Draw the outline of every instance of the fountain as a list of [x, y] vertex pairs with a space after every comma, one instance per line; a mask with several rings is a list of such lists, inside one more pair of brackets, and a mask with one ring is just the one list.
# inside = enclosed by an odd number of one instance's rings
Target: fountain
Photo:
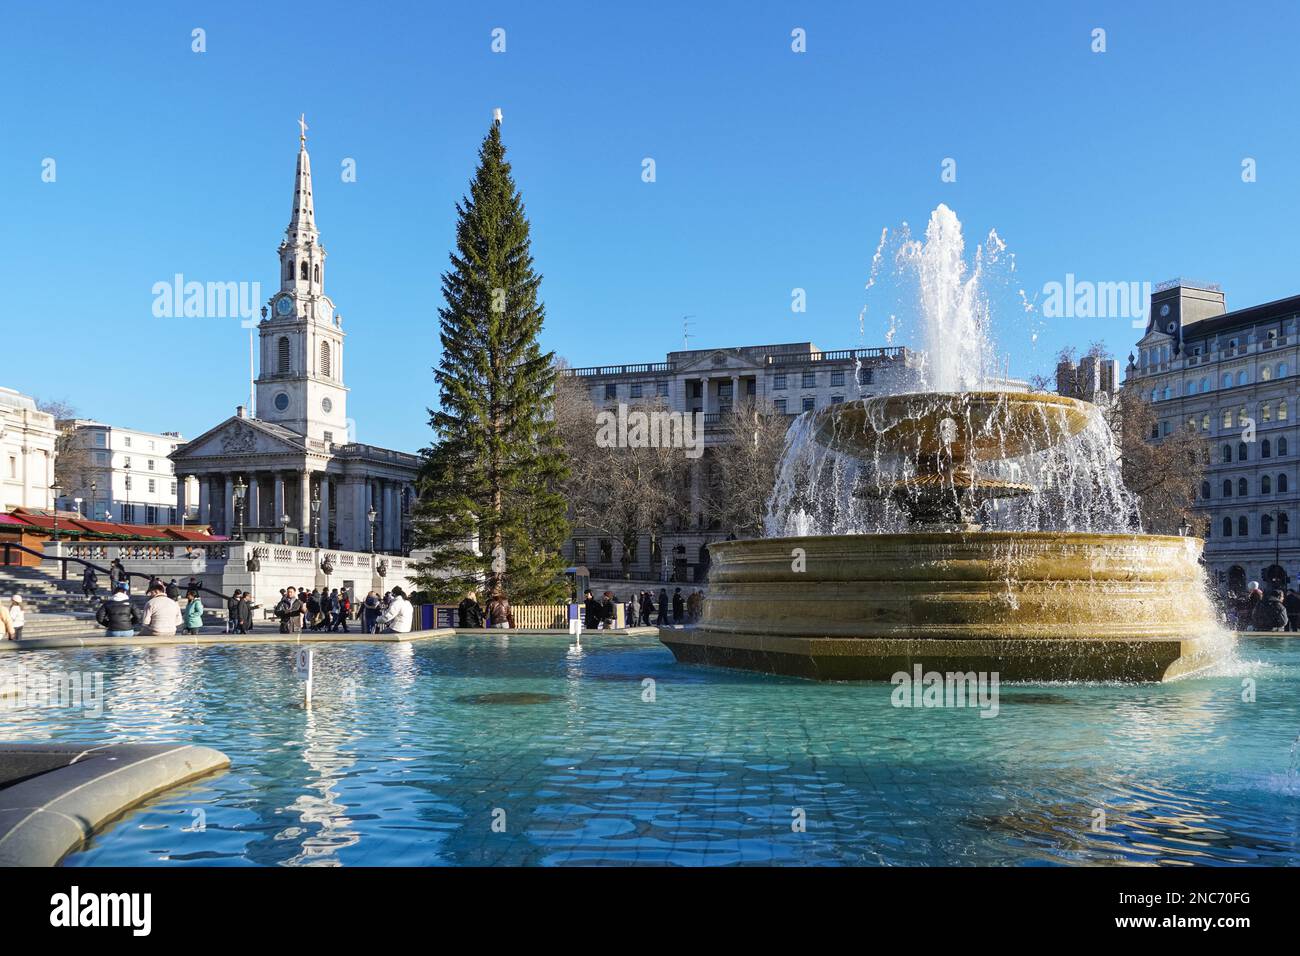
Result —
[[959, 221], [942, 205], [932, 215], [924, 242], [904, 241], [895, 258], [920, 284], [921, 339], [927, 344], [914, 392], [868, 397], [805, 413], [792, 424], [768, 511], [767, 538], [712, 543], [709, 595], [701, 622], [694, 629], [662, 629], [660, 637], [679, 660], [815, 678], [888, 680], [919, 665], [926, 671], [997, 672], [1002, 680], [1164, 680], [1203, 669], [1229, 653], [1233, 638], [1216, 624], [1200, 565], [1201, 539], [1140, 533], [1136, 504], [1121, 482], [1114, 439], [1097, 406], [1054, 394], [1033, 393], [997, 377], [988, 332], [988, 306], [979, 286], [985, 268], [1004, 248], [994, 233], [967, 276]]

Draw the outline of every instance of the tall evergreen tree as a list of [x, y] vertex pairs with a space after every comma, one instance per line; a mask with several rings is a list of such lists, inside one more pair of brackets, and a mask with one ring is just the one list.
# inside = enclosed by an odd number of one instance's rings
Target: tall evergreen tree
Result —
[[470, 588], [504, 589], [514, 604], [555, 603], [566, 593], [560, 549], [568, 531], [566, 505], [559, 486], [567, 471], [553, 418], [554, 354], [541, 351], [538, 340], [545, 312], [538, 295], [540, 282], [530, 251], [529, 224], [505, 154], [498, 123], [494, 122], [479, 150], [479, 163], [467, 197], [457, 204], [458, 222], [450, 269], [441, 277], [445, 306], [440, 309], [442, 358], [434, 373], [440, 390], [440, 408], [429, 412], [435, 439], [424, 453], [420, 500], [416, 515], [416, 544], [433, 552], [418, 568], [419, 585], [438, 600], [458, 600]]

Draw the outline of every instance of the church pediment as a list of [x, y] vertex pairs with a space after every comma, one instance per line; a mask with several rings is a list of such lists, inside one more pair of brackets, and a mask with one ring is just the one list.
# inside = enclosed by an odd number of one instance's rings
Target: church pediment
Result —
[[752, 372], [758, 367], [752, 360], [735, 350], [729, 349], [719, 349], [703, 354], [688, 364], [678, 366], [675, 372], [708, 372], [725, 373], [729, 371], [741, 371]]
[[229, 419], [188, 443], [171, 456], [174, 461], [194, 461], [205, 458], [221, 458], [233, 456], [282, 454], [288, 452], [304, 452], [304, 439], [277, 427], [252, 419], [236, 417]]

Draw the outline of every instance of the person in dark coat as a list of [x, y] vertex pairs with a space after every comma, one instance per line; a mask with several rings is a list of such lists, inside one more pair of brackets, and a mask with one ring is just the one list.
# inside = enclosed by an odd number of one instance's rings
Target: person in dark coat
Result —
[[641, 614], [640, 622], [642, 626], [649, 626], [651, 621], [651, 616], [655, 610], [655, 606], [652, 592], [647, 590], [642, 593]]
[[1283, 601], [1283, 605], [1288, 614], [1288, 631], [1295, 631], [1300, 630], [1300, 594], [1297, 594], [1294, 588], [1288, 588]]
[[119, 585], [125, 583], [129, 592], [129, 577], [124, 566], [119, 558], [115, 558], [110, 564], [109, 574], [110, 586], [110, 592], [117, 592]]
[[463, 628], [483, 628], [483, 612], [477, 600], [476, 593], [472, 591], [467, 594], [458, 607], [459, 626]]
[[1288, 615], [1283, 603], [1283, 596], [1281, 592], [1273, 589], [1265, 599], [1256, 604], [1252, 617], [1252, 624], [1255, 631], [1273, 631], [1286, 630], [1288, 623]]
[[178, 601], [180, 594], [180, 589], [174, 577], [166, 586], [165, 591], [167, 597], [174, 601]]
[[661, 627], [666, 626], [667, 622], [667, 615], [669, 604], [668, 594], [666, 588], [661, 588], [659, 592], [658, 607], [657, 625]]
[[672, 600], [672, 608], [673, 624], [684, 624], [685, 616], [685, 604], [680, 587], [675, 589]]
[[254, 605], [249, 592], [244, 592], [239, 602], [236, 617], [236, 629], [238, 633], [245, 634], [252, 633], [254, 621]]
[[83, 595], [89, 600], [95, 600], [97, 596], [97, 591], [98, 585], [95, 570], [88, 565], [83, 572], [82, 587]]
[[584, 627], [589, 630], [598, 629], [603, 618], [603, 610], [600, 603], [595, 599], [592, 591], [588, 590], [585, 592], [584, 611]]
[[227, 605], [226, 634], [235, 633], [238, 631], [238, 623], [242, 593], [240, 590], [236, 589], [228, 600]]
[[132, 604], [126, 591], [119, 589], [107, 600], [101, 603], [96, 611], [96, 622], [106, 628], [106, 637], [133, 637], [141, 623], [141, 617]]
[[372, 590], [368, 594], [363, 604], [363, 624], [365, 633], [375, 633], [378, 620], [382, 611], [382, 603], [377, 592]]

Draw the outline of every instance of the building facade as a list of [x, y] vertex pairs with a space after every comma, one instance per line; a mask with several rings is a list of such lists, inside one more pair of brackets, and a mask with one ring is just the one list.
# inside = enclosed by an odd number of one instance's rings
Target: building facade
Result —
[[[256, 540], [349, 550], [405, 553], [410, 547], [410, 517], [420, 461], [415, 455], [356, 442], [346, 408], [343, 322], [324, 290], [326, 254], [315, 221], [310, 158], [301, 135], [290, 220], [278, 252], [279, 289], [263, 308], [259, 326], [260, 372], [255, 381], [255, 409], [238, 406], [235, 415], [179, 448], [171, 455], [178, 475], [195, 480], [177, 485], [177, 510], [194, 514], [217, 533]], [[187, 495], [195, 487], [197, 499]]]
[[1193, 428], [1210, 443], [1209, 464], [1195, 505], [1207, 528], [1204, 559], [1212, 582], [1220, 592], [1241, 591], [1251, 579], [1280, 586], [1295, 583], [1300, 566], [1300, 532], [1295, 523], [1300, 511], [1297, 483], [1297, 365], [1300, 361], [1300, 295], [1228, 312], [1223, 291], [1213, 284], [1176, 280], [1158, 285], [1153, 293], [1147, 330], [1129, 359], [1125, 387], [1136, 388], [1152, 405], [1157, 417], [1150, 440], [1157, 441], [1181, 428]]
[[[692, 464], [690, 522], [655, 539], [647, 530], [626, 562], [633, 579], [701, 583], [708, 571], [708, 543], [728, 538], [732, 531], [709, 521], [702, 504], [712, 449], [730, 439], [725, 416], [736, 406], [748, 402], [793, 420], [799, 413], [884, 392], [904, 391], [916, 379], [916, 356], [903, 347], [823, 351], [810, 342], [791, 343], [668, 352], [663, 362], [564, 369], [560, 374], [581, 381], [597, 409], [615, 409], [620, 403], [635, 405], [659, 400], [668, 411], [700, 414], [704, 429], [704, 454]], [[565, 546], [565, 556], [575, 565], [586, 565], [597, 579], [623, 577], [624, 556], [619, 541], [579, 527]]]
[[0, 387], [0, 514], [15, 508], [50, 509], [54, 504], [52, 489], [55, 483], [55, 464], [58, 433], [53, 416], [37, 409], [35, 400], [10, 388]]
[[1078, 361], [1064, 360], [1058, 363], [1055, 376], [1057, 394], [1086, 401], [1096, 404], [1107, 404], [1120, 386], [1119, 365], [1118, 360], [1101, 358], [1094, 355], [1087, 355]]
[[[177, 432], [153, 433], [110, 425], [90, 420], [61, 420], [58, 425], [65, 435], [60, 466], [62, 484], [57, 505], [63, 511], [76, 511], [88, 519], [129, 524], [173, 525], [196, 520], [197, 514], [180, 512], [176, 506], [180, 494], [170, 455], [185, 439]], [[188, 494], [192, 497], [197, 491], [197, 482], [190, 478], [191, 484]]]

